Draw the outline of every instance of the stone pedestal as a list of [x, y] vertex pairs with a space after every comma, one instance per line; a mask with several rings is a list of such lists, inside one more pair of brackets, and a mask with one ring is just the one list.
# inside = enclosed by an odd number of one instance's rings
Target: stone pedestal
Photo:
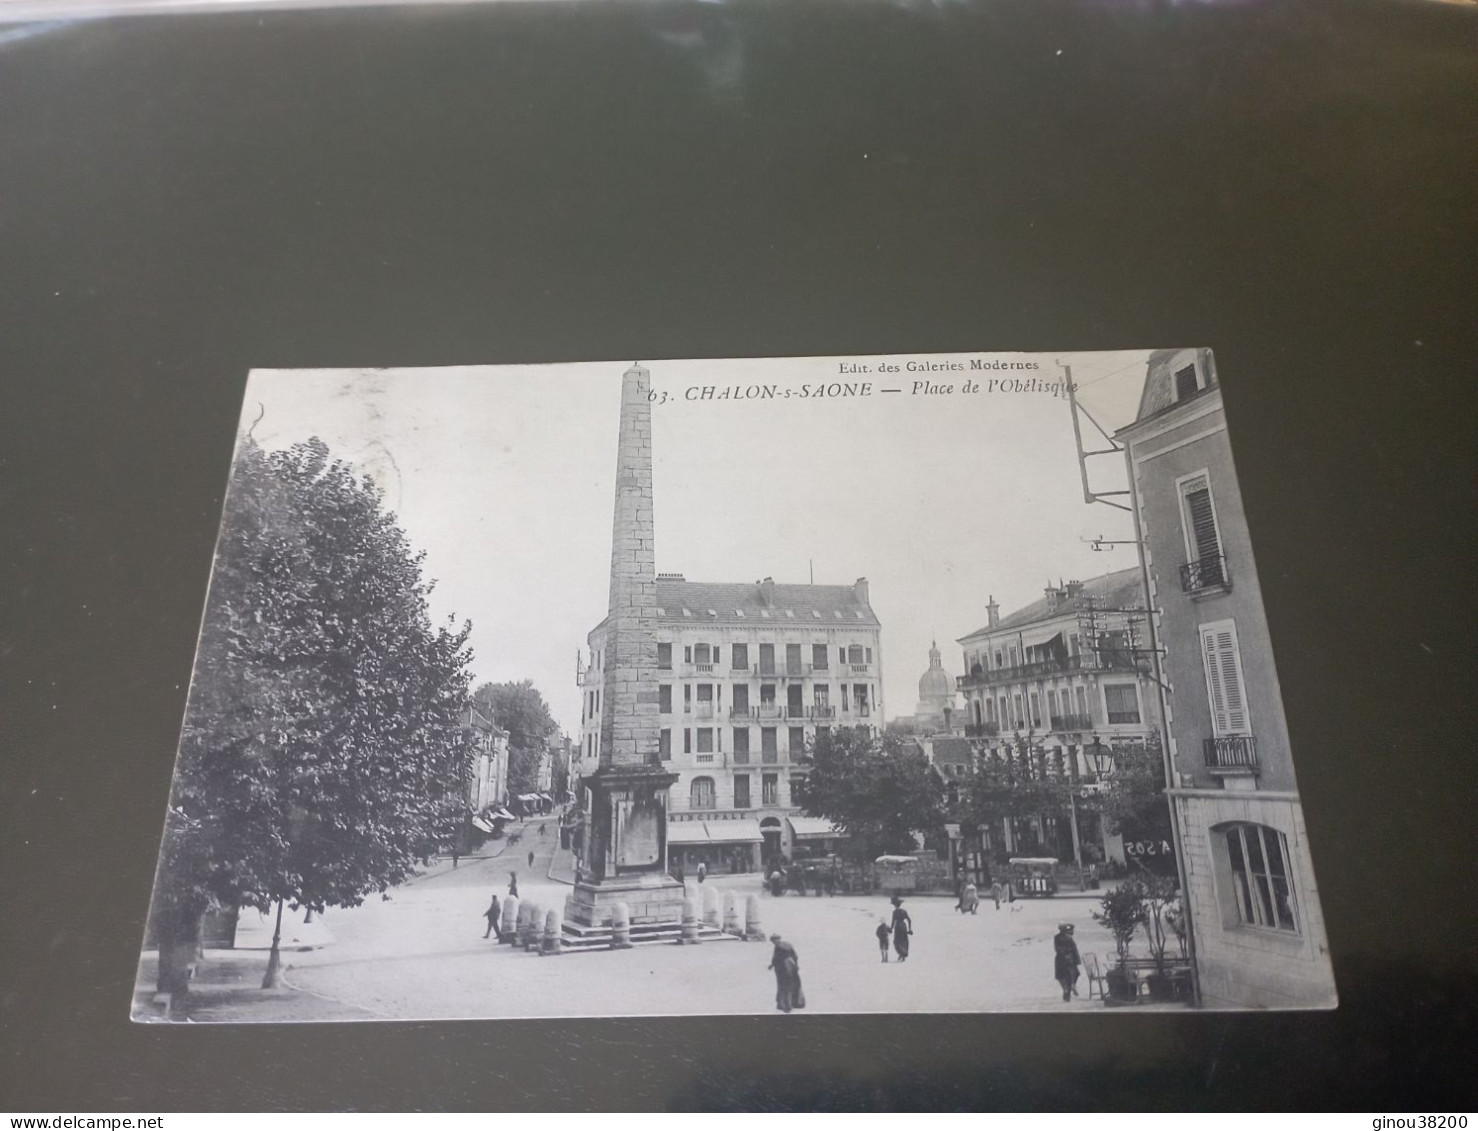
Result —
[[658, 765], [605, 765], [585, 781], [592, 799], [586, 838], [586, 857], [579, 879], [566, 901], [564, 919], [588, 928], [609, 925], [615, 903], [626, 905], [632, 926], [681, 922], [684, 893], [682, 885], [667, 874], [666, 805], [668, 789], [677, 776]]

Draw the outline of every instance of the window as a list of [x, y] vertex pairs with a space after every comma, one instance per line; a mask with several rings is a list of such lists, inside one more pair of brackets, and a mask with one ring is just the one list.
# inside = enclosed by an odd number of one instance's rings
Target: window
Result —
[[683, 685], [684, 713], [691, 713], [692, 686], [688, 684]]
[[872, 663], [873, 659], [872, 649], [869, 647], [865, 649], [865, 662]]
[[1049, 719], [1061, 718], [1061, 715], [1059, 711], [1057, 691], [1054, 689], [1049, 689], [1047, 693], [1047, 706]]
[[1033, 727], [1041, 727], [1040, 701], [1037, 691], [1029, 692], [1030, 720]]
[[659, 712], [662, 714], [671, 714], [673, 698], [672, 695], [672, 686], [664, 684], [659, 686]]
[[750, 779], [748, 774], [736, 774], [733, 779], [734, 791], [734, 809], [748, 809], [751, 803], [750, 794]]
[[999, 698], [999, 712], [1000, 726], [1007, 727], [1011, 725], [1008, 700], [1003, 696]]
[[685, 645], [684, 648], [684, 663], [691, 663], [693, 659], [691, 646]]
[[1175, 371], [1174, 376], [1176, 397], [1177, 401], [1185, 400], [1192, 396], [1198, 391], [1199, 385], [1195, 363], [1193, 363]]
[[1003, 667], [1003, 653], [999, 650], [997, 650], [994, 655], [996, 669]]
[[1077, 686], [1076, 691], [1078, 713], [1086, 719], [1090, 718], [1085, 686]]
[[664, 761], [670, 761], [672, 754], [672, 732], [669, 728], [664, 728], [659, 731], [659, 760]]
[[761, 728], [762, 746], [761, 754], [763, 763], [776, 763], [778, 759], [777, 728], [771, 727]]
[[1133, 684], [1114, 684], [1103, 687], [1107, 712], [1107, 719], [1110, 724], [1137, 724], [1141, 722], [1136, 689]]
[[657, 665], [660, 670], [671, 670], [672, 666], [672, 647], [671, 643], [657, 643]]
[[759, 669], [762, 674], [773, 674], [775, 670], [774, 651], [774, 644], [760, 644], [759, 649]]
[[842, 646], [838, 648], [839, 663], [845, 665], [848, 660], [848, 652], [846, 646]]
[[748, 644], [732, 644], [731, 668], [737, 671], [747, 671], [749, 665], [748, 658]]
[[684, 728], [683, 732], [684, 740], [684, 753], [692, 753], [692, 732], [691, 728]]
[[800, 758], [805, 752], [805, 732], [803, 727], [789, 727], [788, 732], [788, 750], [793, 760]]
[[1019, 655], [1017, 646], [1012, 645], [1009, 649], [1010, 667], [1016, 667], [1019, 663]]
[[762, 684], [760, 690], [760, 701], [762, 707], [768, 706], [773, 708], [776, 697], [776, 685], [772, 683], [770, 684]]
[[709, 727], [697, 728], [697, 754], [712, 754], [714, 750], [714, 728]]
[[1017, 727], [1024, 725], [1023, 697], [1018, 693], [1013, 696], [1014, 713], [1013, 714], [1013, 725]]
[[855, 664], [861, 664], [865, 662], [864, 657], [864, 648], [860, 645], [853, 645], [848, 647], [848, 662]]
[[749, 709], [748, 693], [750, 689], [747, 684], [734, 684], [732, 691], [732, 710], [736, 716], [748, 714]]
[[694, 646], [693, 651], [693, 662], [700, 665], [714, 663], [712, 652], [709, 645], [705, 644], [699, 644]]
[[1249, 714], [1245, 698], [1243, 675], [1235, 623], [1229, 620], [1200, 626], [1203, 660], [1206, 673], [1214, 736], [1251, 734]]
[[1286, 837], [1276, 829], [1256, 824], [1235, 824], [1226, 829], [1224, 834], [1237, 921], [1245, 925], [1294, 932], [1298, 931], [1294, 894], [1289, 873]]
[[714, 697], [713, 692], [713, 684], [701, 683], [697, 685], [697, 700], [700, 705], [705, 704], [711, 705]]
[[1185, 590], [1192, 591], [1225, 585], [1226, 578], [1222, 548], [1208, 477], [1205, 473], [1200, 473], [1180, 482], [1181, 513], [1188, 563], [1183, 580]]
[[868, 685], [853, 685], [853, 696], [857, 712], [862, 716], [870, 716], [870, 709], [868, 698]]
[[818, 684], [814, 686], [813, 695], [814, 706], [824, 713], [829, 707], [829, 684]]
[[749, 759], [750, 745], [750, 732], [748, 727], [734, 727], [733, 732], [733, 747], [734, 761], [740, 764], [747, 763]]
[[813, 668], [820, 670], [827, 670], [829, 662], [828, 647], [824, 644], [815, 644], [812, 648], [812, 662]]
[[716, 793], [713, 779], [708, 777], [697, 777], [692, 780], [690, 790], [690, 808], [695, 809], [716, 809]]
[[762, 774], [762, 801], [765, 806], [777, 806], [779, 803], [778, 774]]
[[802, 655], [801, 644], [786, 644], [786, 670], [791, 674], [800, 674], [802, 670]]

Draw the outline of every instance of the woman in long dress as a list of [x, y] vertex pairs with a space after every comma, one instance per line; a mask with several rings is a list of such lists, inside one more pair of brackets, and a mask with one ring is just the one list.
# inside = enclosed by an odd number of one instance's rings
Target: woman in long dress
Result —
[[892, 921], [893, 943], [899, 962], [905, 962], [908, 956], [910, 944], [909, 939], [913, 932], [909, 913], [902, 906], [903, 900], [896, 894], [891, 901], [893, 906]]

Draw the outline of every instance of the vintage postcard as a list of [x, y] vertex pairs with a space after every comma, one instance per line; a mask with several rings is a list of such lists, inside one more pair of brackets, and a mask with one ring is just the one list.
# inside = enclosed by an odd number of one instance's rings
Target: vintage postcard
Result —
[[136, 1020], [215, 1022], [755, 1014], [1332, 1008], [1334, 983], [1279, 686], [1211, 350], [1184, 348], [1057, 355], [1020, 353], [647, 361], [432, 369], [253, 371], [247, 384], [134, 1001]]

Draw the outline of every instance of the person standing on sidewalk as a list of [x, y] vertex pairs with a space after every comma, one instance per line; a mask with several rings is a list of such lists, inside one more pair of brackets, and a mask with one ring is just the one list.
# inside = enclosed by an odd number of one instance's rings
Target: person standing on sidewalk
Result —
[[774, 971], [776, 979], [776, 1008], [788, 1014], [795, 1008], [804, 1008], [805, 1003], [801, 988], [798, 964], [798, 955], [793, 945], [782, 940], [780, 934], [771, 934], [770, 939], [773, 945], [772, 960], [768, 968]]
[[1053, 941], [1054, 949], [1054, 976], [1062, 989], [1064, 1003], [1068, 1002], [1075, 993], [1081, 965], [1081, 958], [1073, 935], [1074, 927], [1069, 923], [1062, 923]]
[[518, 888], [516, 871], [510, 871], [509, 891], [508, 893], [510, 897], [518, 897]]
[[881, 919], [875, 933], [880, 950], [882, 963], [888, 963], [890, 940], [890, 928], [888, 922]]

